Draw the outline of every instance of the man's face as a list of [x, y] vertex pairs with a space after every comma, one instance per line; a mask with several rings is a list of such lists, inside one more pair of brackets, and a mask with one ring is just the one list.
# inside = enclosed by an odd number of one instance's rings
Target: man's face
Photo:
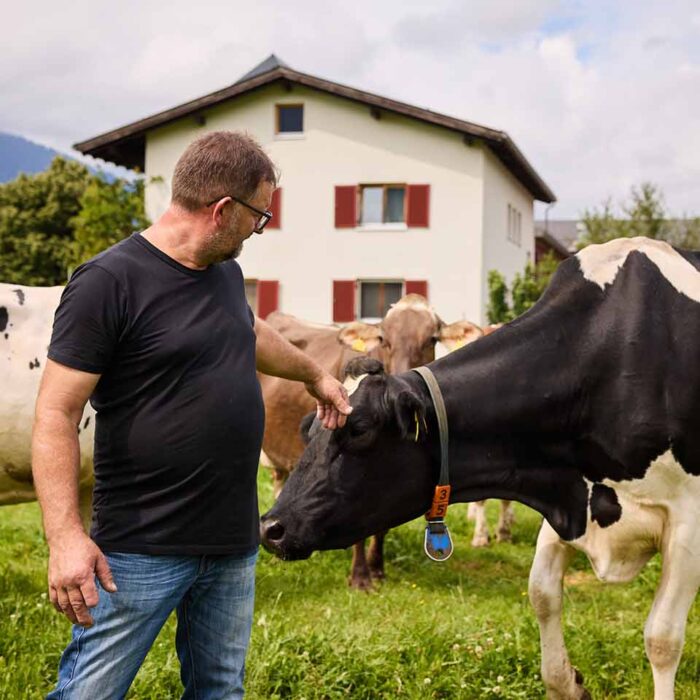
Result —
[[[260, 217], [253, 210], [238, 202], [231, 202], [224, 211], [221, 224], [213, 234], [210, 240], [210, 251], [215, 262], [219, 262], [239, 256], [242, 250], [244, 241], [252, 235]], [[271, 204], [274, 187], [269, 181], [263, 181], [258, 187], [254, 195], [247, 200], [252, 207], [261, 211], [269, 210]]]

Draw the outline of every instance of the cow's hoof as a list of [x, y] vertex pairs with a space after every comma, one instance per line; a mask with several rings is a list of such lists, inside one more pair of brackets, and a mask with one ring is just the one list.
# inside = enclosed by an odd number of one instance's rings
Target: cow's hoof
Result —
[[567, 668], [561, 668], [562, 675], [558, 673], [548, 679], [543, 678], [546, 688], [546, 694], [547, 700], [592, 700], [591, 696], [587, 689], [583, 685], [584, 680], [581, 672], [577, 669], [567, 664]]
[[386, 577], [385, 573], [383, 569], [374, 569], [370, 568], [370, 576], [373, 581], [383, 581]]
[[499, 531], [497, 534], [497, 542], [502, 543], [511, 543], [513, 540], [511, 532], [507, 531]]
[[576, 689], [579, 694], [575, 696], [575, 700], [593, 700], [588, 690], [583, 686], [584, 680], [583, 674], [576, 668], [574, 668], [575, 675], [575, 679], [577, 687]]
[[370, 592], [374, 589], [371, 578], [366, 576], [352, 575], [348, 577], [348, 584], [351, 589], [361, 591]]
[[474, 536], [471, 542], [471, 546], [475, 548], [487, 547], [490, 542], [490, 538], [486, 535], [480, 535], [478, 536]]

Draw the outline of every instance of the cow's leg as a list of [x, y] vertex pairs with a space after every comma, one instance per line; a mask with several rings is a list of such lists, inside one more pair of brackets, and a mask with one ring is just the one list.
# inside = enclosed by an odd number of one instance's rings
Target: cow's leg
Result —
[[383, 552], [383, 544], [386, 533], [385, 531], [375, 535], [371, 538], [367, 556], [370, 575], [372, 579], [381, 580], [385, 578]]
[[562, 541], [548, 523], [544, 521], [538, 537], [535, 555], [529, 577], [529, 597], [537, 618], [540, 630], [541, 662], [541, 672], [548, 700], [590, 700], [590, 696], [583, 686], [581, 675], [570, 663], [563, 636], [562, 621], [563, 580], [565, 572], [574, 554], [574, 549]]
[[372, 585], [370, 573], [365, 553], [365, 542], [364, 540], [353, 545], [352, 550], [352, 557], [351, 572], [348, 578], [348, 585], [353, 589], [369, 591], [372, 590]]
[[486, 502], [485, 500], [470, 503], [468, 509], [468, 519], [475, 521], [475, 527], [471, 545], [474, 547], [481, 547], [488, 546], [490, 539], [486, 514]]
[[497, 528], [497, 542], [512, 542], [512, 527], [514, 520], [514, 513], [512, 501], [506, 500], [500, 500], [500, 507], [499, 518]]
[[692, 553], [698, 551], [697, 525], [693, 525], [688, 538], [670, 536], [668, 543], [662, 546], [663, 565], [661, 578], [650, 613], [645, 624], [644, 635], [646, 653], [652, 667], [655, 691], [654, 700], [673, 700], [675, 677], [682, 653], [687, 617], [700, 586], [700, 562]]
[[273, 486], [273, 490], [274, 498], [276, 501], [289, 475], [288, 471], [274, 467], [273, 466], [272, 472]]
[[276, 501], [289, 475], [289, 472], [276, 466], [268, 456], [264, 450], [261, 450], [259, 460], [259, 465], [264, 468], [269, 470], [271, 474], [273, 483], [273, 496]]

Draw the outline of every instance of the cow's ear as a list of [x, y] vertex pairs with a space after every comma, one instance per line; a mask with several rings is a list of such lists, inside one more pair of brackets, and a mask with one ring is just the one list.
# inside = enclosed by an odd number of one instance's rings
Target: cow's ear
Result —
[[396, 377], [390, 377], [385, 394], [385, 399], [388, 409], [398, 428], [402, 438], [418, 441], [425, 437], [426, 413], [427, 408], [422, 397], [412, 389], [408, 383]]
[[468, 321], [458, 321], [451, 324], [445, 324], [441, 326], [439, 333], [439, 341], [446, 346], [449, 351], [455, 350], [483, 336], [483, 332], [480, 327]]
[[304, 417], [301, 421], [299, 429], [300, 435], [304, 445], [308, 445], [310, 438], [310, 431], [317, 413], [314, 411], [304, 416]]
[[365, 356], [355, 357], [348, 361], [344, 368], [342, 373], [343, 381], [348, 378], [354, 379], [363, 375], [379, 375], [384, 374], [384, 367], [381, 361]]
[[370, 352], [381, 344], [383, 340], [381, 326], [378, 324], [369, 324], [357, 321], [348, 324], [339, 330], [338, 337], [339, 341], [357, 351], [362, 352]]

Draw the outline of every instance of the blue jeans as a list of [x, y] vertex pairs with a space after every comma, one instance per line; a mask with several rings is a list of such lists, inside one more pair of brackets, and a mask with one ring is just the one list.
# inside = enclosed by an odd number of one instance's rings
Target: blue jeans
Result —
[[151, 646], [171, 612], [177, 610], [176, 646], [181, 668], [181, 678], [185, 689], [182, 697], [191, 700], [216, 700], [242, 698], [245, 658], [251, 632], [254, 598], [256, 552], [243, 556], [159, 556], [119, 553], [106, 553], [118, 591], [110, 594], [99, 586], [99, 604], [90, 611], [95, 623], [89, 630], [74, 624], [71, 641], [61, 657], [57, 687], [47, 696], [47, 700], [110, 700], [124, 697]]

